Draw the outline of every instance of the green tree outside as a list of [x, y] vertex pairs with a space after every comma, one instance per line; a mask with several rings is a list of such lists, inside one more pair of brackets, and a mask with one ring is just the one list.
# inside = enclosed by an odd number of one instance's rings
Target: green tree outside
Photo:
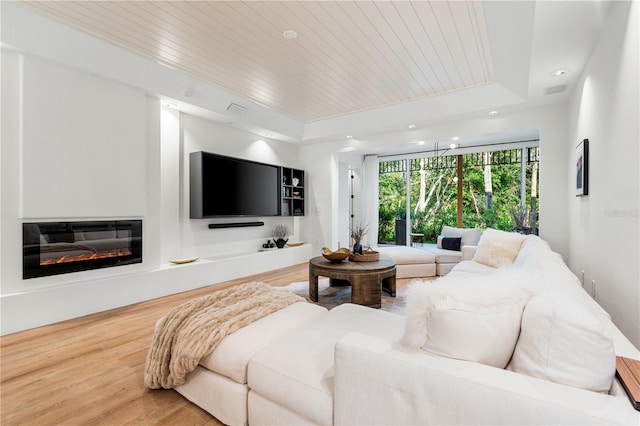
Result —
[[[492, 208], [487, 208], [485, 185], [485, 167], [478, 154], [463, 154], [463, 213], [463, 227], [468, 228], [477, 227], [484, 229], [488, 227], [512, 232], [516, 226], [511, 212], [520, 210], [520, 167], [519, 150], [512, 150], [508, 155], [492, 153], [490, 165], [492, 197]], [[425, 242], [435, 242], [444, 225], [456, 227], [457, 215], [457, 156], [436, 159], [432, 158], [414, 159], [409, 161], [411, 185], [411, 232], [425, 234]], [[395, 220], [405, 219], [406, 201], [405, 161], [380, 163], [379, 186], [379, 243], [393, 243], [395, 239]], [[526, 203], [527, 212], [531, 209], [531, 188], [532, 176], [537, 167], [532, 166], [538, 159], [538, 148], [531, 148], [528, 152], [529, 157], [526, 163]], [[531, 227], [535, 229], [537, 225], [537, 197], [534, 201], [534, 212]], [[538, 196], [537, 175], [535, 181], [535, 195]]]

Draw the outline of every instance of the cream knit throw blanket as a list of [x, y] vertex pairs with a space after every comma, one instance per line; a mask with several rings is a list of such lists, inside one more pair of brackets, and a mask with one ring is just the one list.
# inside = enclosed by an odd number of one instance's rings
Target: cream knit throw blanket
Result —
[[269, 285], [257, 281], [213, 292], [211, 295], [199, 297], [174, 308], [157, 323], [146, 361], [144, 377], [145, 386], [152, 389], [171, 388], [184, 384], [188, 373], [194, 370], [201, 358], [211, 353], [225, 336], [232, 333], [256, 320], [296, 302], [304, 302], [305, 299], [290, 292], [278, 291]]

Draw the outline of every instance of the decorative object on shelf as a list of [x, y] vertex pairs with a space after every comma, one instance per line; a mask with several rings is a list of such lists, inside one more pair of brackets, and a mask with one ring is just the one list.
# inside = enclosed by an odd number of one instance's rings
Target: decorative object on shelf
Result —
[[350, 261], [359, 262], [373, 262], [378, 261], [380, 256], [379, 252], [375, 251], [369, 247], [368, 249], [359, 254], [354, 253], [350, 254], [349, 259]]
[[292, 247], [297, 247], [302, 245], [306, 242], [304, 241], [298, 241], [300, 242], [295, 242], [287, 243], [287, 246]]
[[326, 247], [323, 247], [321, 252], [324, 257], [331, 262], [335, 262], [336, 263], [341, 262], [349, 257], [351, 251], [347, 248], [339, 248], [338, 250], [334, 251]]
[[287, 237], [288, 233], [288, 228], [284, 225], [278, 225], [273, 229], [272, 234], [272, 236], [277, 247], [279, 248], [283, 248], [288, 241], [288, 239], [284, 239]]
[[195, 258], [180, 259], [170, 260], [168, 261], [174, 264], [182, 264], [191, 263], [199, 259], [199, 257], [193, 257]]
[[585, 139], [576, 146], [576, 196], [583, 196], [588, 195], [589, 161], [589, 139]]
[[352, 228], [350, 235], [354, 242], [353, 250], [352, 250], [354, 254], [363, 254], [362, 246], [360, 243], [363, 237], [368, 231], [368, 225], [359, 224]]
[[272, 240], [267, 240], [267, 242], [261, 246], [265, 249], [274, 248], [275, 246], [274, 242], [270, 241]]
[[299, 182], [300, 182], [298, 178], [294, 177], [292, 179], [293, 186], [298, 186]]

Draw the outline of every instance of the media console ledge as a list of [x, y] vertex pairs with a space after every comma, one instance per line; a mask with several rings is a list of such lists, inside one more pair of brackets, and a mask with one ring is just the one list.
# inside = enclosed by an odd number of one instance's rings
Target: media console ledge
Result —
[[167, 264], [151, 270], [141, 271], [109, 277], [98, 274], [94, 278], [54, 287], [48, 287], [2, 296], [0, 300], [2, 307], [2, 318], [0, 336], [83, 316], [216, 284], [307, 262], [311, 258], [312, 244], [305, 244], [297, 247], [289, 247], [275, 251], [241, 253], [231, 256], [202, 258], [192, 263], [179, 265]]

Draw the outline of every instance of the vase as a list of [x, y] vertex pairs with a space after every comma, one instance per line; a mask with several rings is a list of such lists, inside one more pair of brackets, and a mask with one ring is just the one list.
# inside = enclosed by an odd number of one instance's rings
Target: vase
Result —
[[363, 250], [362, 245], [358, 242], [356, 242], [353, 247], [353, 250], [352, 250], [354, 254], [358, 254], [362, 255], [363, 254]]
[[287, 240], [280, 238], [274, 240], [275, 244], [276, 244], [277, 248], [283, 248], [286, 244], [288, 241], [288, 239], [285, 239]]

